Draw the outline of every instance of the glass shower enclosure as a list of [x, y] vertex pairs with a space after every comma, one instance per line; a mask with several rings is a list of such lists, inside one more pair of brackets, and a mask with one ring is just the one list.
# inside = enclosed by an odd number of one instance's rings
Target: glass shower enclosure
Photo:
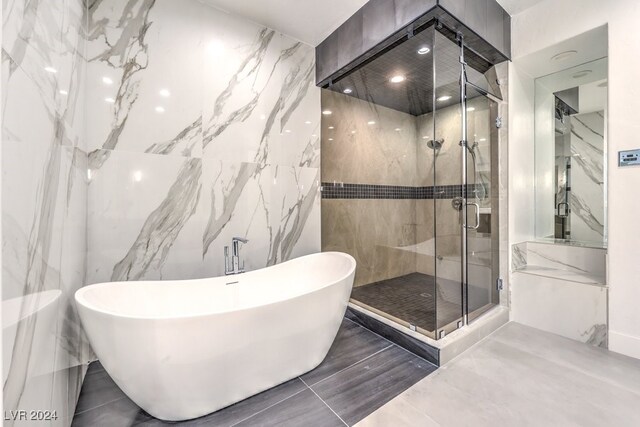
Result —
[[461, 36], [436, 22], [430, 22], [334, 82], [322, 92], [322, 245], [324, 251], [344, 251], [355, 257], [358, 264], [351, 302], [436, 340], [470, 322], [498, 303], [498, 243], [497, 116], [498, 88], [489, 63], [465, 47]]

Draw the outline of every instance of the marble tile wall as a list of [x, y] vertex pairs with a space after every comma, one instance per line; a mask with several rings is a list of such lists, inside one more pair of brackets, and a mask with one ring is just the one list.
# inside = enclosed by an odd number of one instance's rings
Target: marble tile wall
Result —
[[606, 242], [605, 223], [605, 172], [604, 168], [605, 154], [604, 127], [605, 122], [604, 111], [571, 115], [571, 126], [570, 147], [572, 159], [571, 166], [570, 218], [571, 230], [571, 238], [578, 241], [599, 242]]
[[3, 314], [3, 321], [4, 409], [56, 409], [58, 417], [54, 425], [69, 425], [88, 360], [93, 357], [83, 334], [73, 301], [73, 293], [82, 285], [111, 280], [184, 279], [219, 275], [224, 271], [223, 248], [236, 235], [251, 240], [242, 250], [248, 270], [262, 267], [320, 250], [320, 90], [314, 86], [314, 48], [264, 27], [237, 18], [197, 1], [141, 0], [30, 2], [23, 0], [3, 0], [2, 80]]
[[[68, 0], [56, 2], [33, 2], [21, 0], [2, 0], [2, 55], [2, 224], [3, 400], [5, 415], [17, 410], [56, 411], [54, 425], [69, 425], [89, 356], [89, 348], [83, 335], [72, 294], [85, 283], [86, 259], [87, 170], [87, 149], [84, 137], [84, 125], [86, 13], [82, 0]], [[24, 425], [27, 421], [14, 421], [10, 415], [3, 425]]]
[[314, 49], [265, 27], [243, 20], [193, 0], [179, 2], [119, 0], [93, 3], [89, 8], [88, 76], [87, 103], [89, 113], [87, 135], [89, 150], [88, 281], [193, 278], [220, 275], [224, 270], [223, 249], [236, 235], [250, 240], [242, 249], [247, 269], [255, 269], [320, 250], [319, 148], [320, 92], [314, 85]]
[[512, 320], [527, 325], [599, 347], [607, 348], [608, 323], [607, 316], [608, 290], [603, 286], [581, 283], [558, 278], [535, 275], [518, 272], [512, 276]]

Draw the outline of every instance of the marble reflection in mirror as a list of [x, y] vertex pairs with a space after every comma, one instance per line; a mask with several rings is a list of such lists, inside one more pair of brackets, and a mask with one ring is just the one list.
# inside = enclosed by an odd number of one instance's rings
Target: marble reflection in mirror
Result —
[[606, 165], [607, 81], [607, 57], [536, 79], [535, 84], [535, 110], [536, 227], [536, 237], [540, 239], [551, 239], [558, 242], [600, 247], [606, 247], [607, 239], [606, 210], [607, 181]]

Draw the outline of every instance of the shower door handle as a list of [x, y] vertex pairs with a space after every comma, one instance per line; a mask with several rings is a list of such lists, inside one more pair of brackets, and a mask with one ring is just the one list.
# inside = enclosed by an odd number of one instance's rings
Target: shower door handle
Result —
[[478, 203], [467, 203], [466, 205], [467, 207], [472, 206], [476, 207], [475, 208], [475, 224], [474, 226], [470, 226], [466, 224], [466, 220], [464, 225], [467, 229], [476, 230], [479, 228], [480, 224], [480, 208]]

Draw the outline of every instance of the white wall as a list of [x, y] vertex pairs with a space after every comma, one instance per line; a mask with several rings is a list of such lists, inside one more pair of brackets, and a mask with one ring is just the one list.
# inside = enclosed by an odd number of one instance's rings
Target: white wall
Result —
[[534, 80], [519, 69], [516, 63], [511, 62], [509, 66], [509, 210], [509, 235], [511, 244], [533, 239], [535, 231], [534, 188]]
[[[629, 266], [636, 266], [640, 251], [637, 246], [638, 239], [634, 232], [640, 207], [640, 198], [630, 196], [640, 184], [640, 168], [618, 168], [616, 156], [618, 151], [640, 147], [640, 142], [637, 137], [640, 126], [636, 111], [640, 94], [640, 87], [635, 83], [639, 75], [640, 63], [637, 53], [640, 48], [640, 32], [636, 30], [640, 12], [640, 3], [636, 0], [547, 0], [513, 17], [512, 24], [513, 56], [517, 65], [511, 65], [511, 111], [512, 123], [510, 167], [511, 177], [512, 242], [520, 241], [525, 235], [533, 232], [533, 223], [529, 218], [533, 200], [532, 175], [533, 134], [527, 127], [529, 118], [518, 118], [517, 114], [526, 114], [532, 99], [518, 89], [532, 84], [531, 80], [518, 74], [517, 59], [602, 25], [608, 25], [609, 85], [609, 108], [608, 141], [609, 145], [608, 200], [609, 245], [608, 281], [610, 288], [609, 315], [610, 335], [609, 346], [611, 350], [640, 358], [640, 311], [636, 309], [640, 296], [640, 281], [637, 273], [629, 273]], [[533, 119], [533, 109], [529, 113]], [[530, 194], [522, 193], [531, 190]]]
[[[2, 8], [0, 8], [0, 46], [2, 46], [2, 40], [3, 19]], [[2, 174], [0, 174], [0, 212], [2, 212], [2, 194], [1, 190], [2, 186]], [[3, 393], [0, 389], [0, 412], [3, 413]], [[2, 355], [2, 341], [0, 338], [0, 366], [3, 366]], [[0, 129], [2, 126], [2, 103], [0, 103]], [[2, 251], [0, 251], [0, 271], [2, 271]], [[0, 296], [2, 293], [2, 276], [0, 273]], [[2, 151], [0, 148], [0, 166], [2, 163]], [[0, 243], [2, 240], [2, 228], [0, 225]], [[2, 79], [0, 79], [0, 95], [2, 92]], [[2, 304], [0, 304], [0, 318], [2, 318]], [[4, 375], [4, 372], [1, 373]]]

